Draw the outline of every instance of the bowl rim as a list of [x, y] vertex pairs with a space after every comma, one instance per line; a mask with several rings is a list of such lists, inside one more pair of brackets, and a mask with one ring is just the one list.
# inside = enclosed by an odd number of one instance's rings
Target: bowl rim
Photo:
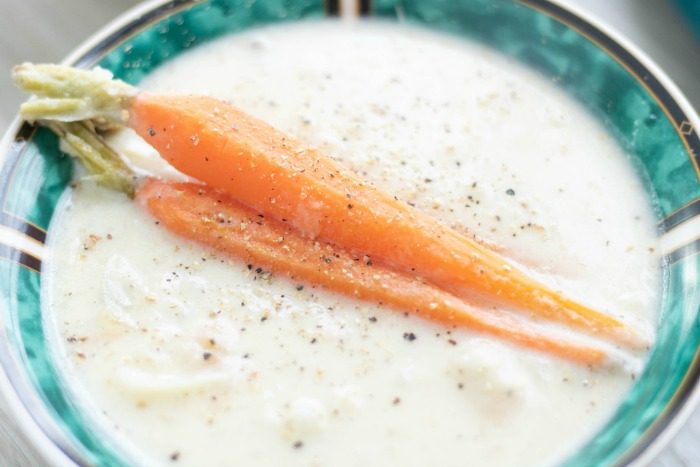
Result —
[[[62, 467], [82, 465], [83, 460], [58, 433], [46, 408], [22, 373], [21, 365], [14, 356], [4, 329], [0, 334], [0, 397], [4, 397], [10, 417], [23, 438], [47, 465]], [[700, 346], [697, 347], [688, 369], [667, 407], [616, 461], [635, 466], [644, 466], [650, 463], [678, 433], [700, 402]], [[80, 67], [92, 67], [109, 51], [154, 22], [201, 2], [201, 0], [145, 0], [122, 13], [102, 26], [74, 48], [60, 63]], [[568, 14], [578, 21], [596, 29], [612, 43], [617, 45], [645, 67], [678, 106], [694, 129], [700, 129], [700, 117], [682, 91], [654, 60], [624, 34], [593, 13], [578, 5], [571, 4], [568, 0], [512, 0], [551, 17], [553, 8]], [[5, 158], [23, 123], [17, 115], [11, 122], [0, 141], [0, 168], [6, 164]], [[625, 65], [614, 52], [601, 45], [597, 40], [584, 33], [586, 37], [620, 63]], [[371, 0], [349, 0], [371, 9]], [[322, 4], [337, 4], [339, 0], [320, 0]], [[566, 26], [581, 32], [575, 25], [566, 22]], [[345, 7], [344, 12], [360, 11]]]

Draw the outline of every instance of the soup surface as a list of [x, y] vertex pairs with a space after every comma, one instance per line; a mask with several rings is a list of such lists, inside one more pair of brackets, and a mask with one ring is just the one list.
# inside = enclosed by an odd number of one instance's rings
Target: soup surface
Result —
[[[54, 330], [56, 358], [62, 362], [64, 379], [91, 417], [125, 450], [145, 464], [309, 466], [531, 465], [558, 461], [581, 444], [610, 416], [635, 377], [644, 355], [632, 355], [628, 366], [593, 371], [462, 329], [453, 330], [370, 303], [357, 302], [224, 257], [171, 235], [126, 197], [80, 181], [66, 196], [51, 230], [52, 256], [47, 266], [47, 325]], [[141, 85], [146, 90], [208, 94], [227, 100], [330, 154], [377, 186], [456, 228], [480, 236], [535, 275], [570, 296], [621, 317], [652, 335], [660, 278], [653, 217], [647, 198], [624, 153], [598, 123], [551, 82], [485, 48], [441, 35], [388, 24], [319, 22], [271, 27], [224, 38], [195, 49], [161, 66]], [[126, 136], [115, 142], [139, 164], [157, 172], [159, 164]]]

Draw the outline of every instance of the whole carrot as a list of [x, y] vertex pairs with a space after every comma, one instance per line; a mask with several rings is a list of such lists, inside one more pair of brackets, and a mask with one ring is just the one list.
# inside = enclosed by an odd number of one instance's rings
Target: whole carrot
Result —
[[464, 327], [491, 335], [510, 342], [580, 364], [598, 366], [608, 361], [608, 355], [601, 348], [551, 336], [498, 310], [488, 311], [469, 306], [455, 297], [414, 277], [393, 271], [362, 257], [350, 254], [333, 246], [301, 236], [288, 225], [263, 216], [231, 198], [225, 193], [204, 185], [189, 183], [177, 183], [148, 179], [137, 188], [135, 197], [159, 223], [171, 232], [258, 267], [285, 275], [296, 281], [319, 286], [352, 298], [376, 302], [451, 326]]
[[[15, 69], [15, 79], [25, 90], [45, 98], [23, 104], [22, 113], [28, 119], [96, 120], [129, 125], [154, 146], [164, 158], [180, 171], [225, 192], [238, 201], [269, 217], [286, 224], [308, 238], [330, 243], [355, 254], [367, 255], [395, 270], [417, 276], [463, 299], [485, 299], [530, 312], [532, 316], [560, 322], [598, 336], [610, 338], [621, 344], [636, 346], [644, 344], [641, 338], [618, 319], [567, 298], [530, 277], [501, 256], [430, 217], [368, 184], [324, 155], [227, 103], [205, 96], [166, 96], [142, 93], [122, 82], [93, 76], [94, 71], [73, 71], [80, 74], [79, 80], [63, 67], [24, 64]], [[46, 107], [56, 109], [47, 116]]]

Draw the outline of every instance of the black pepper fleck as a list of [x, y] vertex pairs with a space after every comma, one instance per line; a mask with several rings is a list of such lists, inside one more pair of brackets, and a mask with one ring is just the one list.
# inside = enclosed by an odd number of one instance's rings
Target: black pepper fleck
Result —
[[403, 338], [408, 341], [411, 342], [417, 339], [416, 335], [412, 332], [406, 332], [404, 333], [403, 334]]
[[512, 189], [510, 188], [506, 190], [506, 194], [510, 196], [514, 196], [515, 195], [515, 191]]

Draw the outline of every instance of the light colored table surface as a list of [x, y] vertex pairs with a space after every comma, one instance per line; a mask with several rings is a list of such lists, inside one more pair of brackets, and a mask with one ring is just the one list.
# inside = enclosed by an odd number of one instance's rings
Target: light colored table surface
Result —
[[[0, 129], [4, 129], [12, 119], [21, 98], [9, 81], [9, 70], [12, 65], [24, 61], [58, 61], [90, 34], [121, 12], [136, 4], [137, 0], [0, 0]], [[700, 44], [696, 42], [670, 0], [560, 0], [590, 12], [628, 37], [642, 49], [666, 71], [696, 107], [700, 109]], [[700, 411], [696, 411], [681, 432], [653, 463], [654, 467], [700, 466]], [[0, 399], [0, 465], [8, 467], [35, 466], [43, 465], [25, 442], [8, 415], [6, 404]]]

